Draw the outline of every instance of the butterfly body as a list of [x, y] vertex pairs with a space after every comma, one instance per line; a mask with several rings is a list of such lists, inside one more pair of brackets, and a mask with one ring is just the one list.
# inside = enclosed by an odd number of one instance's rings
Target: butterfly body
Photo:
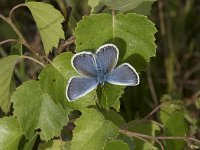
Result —
[[111, 44], [106, 44], [97, 49], [97, 50], [95, 54], [88, 52], [81, 52], [74, 55], [71, 61], [73, 67], [81, 76], [77, 77], [73, 77], [69, 79], [68, 84], [66, 90], [66, 95], [69, 101], [72, 101], [77, 99], [85, 95], [97, 87], [99, 84], [102, 85], [107, 82], [112, 84], [128, 86], [134, 86], [139, 84], [139, 77], [137, 73], [133, 67], [129, 64], [125, 63], [117, 67], [116, 66], [118, 59], [119, 52], [117, 47], [115, 45]]
[[97, 72], [97, 77], [96, 75], [97, 80], [100, 84], [106, 82], [107, 80], [108, 73], [105, 72], [100, 69], [98, 69]]

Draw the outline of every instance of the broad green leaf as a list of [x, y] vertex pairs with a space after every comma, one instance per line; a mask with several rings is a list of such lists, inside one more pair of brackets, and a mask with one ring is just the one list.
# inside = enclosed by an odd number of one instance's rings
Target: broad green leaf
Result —
[[135, 8], [143, 2], [145, 0], [102, 0], [102, 4], [103, 3], [111, 8], [111, 9], [116, 10], [122, 11], [122, 12], [131, 10]]
[[107, 111], [103, 110], [102, 111], [103, 114], [106, 120], [111, 120], [116, 126], [120, 127], [126, 123], [123, 117], [119, 114], [113, 110], [112, 111], [111, 109]]
[[105, 147], [104, 150], [130, 150], [130, 149], [127, 143], [125, 143], [121, 140], [112, 140], [107, 142]]
[[22, 129], [25, 133], [26, 138], [30, 139], [33, 136], [36, 129], [40, 129], [39, 133], [41, 138], [41, 139], [46, 141], [54, 137], [59, 135], [64, 125], [66, 125], [68, 121], [68, 112], [62, 108], [63, 107], [59, 104], [55, 104], [54, 102], [49, 95], [41, 90], [40, 83], [37, 81], [27, 81], [29, 82], [25, 82], [20, 86], [17, 89], [13, 94], [11, 98], [11, 100], [13, 103], [14, 112], [14, 116], [16, 116], [22, 128]]
[[13, 118], [9, 117], [4, 117], [0, 119], [0, 149], [3, 150], [18, 150], [18, 148], [19, 142], [23, 134], [22, 130], [17, 120]]
[[151, 13], [152, 4], [156, 1], [158, 0], [143, 0], [141, 4], [140, 4], [132, 10], [130, 10], [138, 14], [148, 15], [152, 14]]
[[[164, 132], [165, 136], [184, 136], [187, 132], [187, 126], [186, 122], [184, 118], [184, 106], [182, 101], [176, 100], [171, 100], [171, 97], [167, 96], [165, 96], [160, 100], [163, 101], [160, 109], [159, 116], [161, 121], [164, 125], [165, 129]], [[182, 141], [170, 140], [166, 140], [165, 142], [166, 148], [167, 150], [174, 149], [178, 148], [178, 150], [183, 148], [185, 145], [186, 144]], [[177, 123], [174, 123], [175, 122]]]
[[[186, 134], [187, 136], [188, 128], [187, 124], [184, 118], [184, 113], [180, 111], [179, 113], [178, 111], [171, 114], [171, 115], [169, 119], [165, 122], [164, 127], [165, 127], [164, 134], [166, 136], [173, 136], [184, 137]], [[167, 140], [166, 143], [166, 150], [172, 150], [170, 149], [180, 150], [184, 149], [184, 148], [186, 145], [185, 141], [177, 140]]]
[[23, 150], [32, 150], [38, 135], [38, 133], [34, 133], [36, 134], [34, 136], [29, 139], [31, 140], [28, 140], [25, 144], [23, 148]]
[[[113, 109], [114, 107], [116, 111], [119, 112], [120, 110], [120, 104], [121, 106], [120, 100], [116, 100], [114, 104], [112, 105]], [[123, 92], [124, 94], [124, 91], [119, 91], [119, 90], [117, 91], [122, 93]], [[119, 98], [122, 96], [121, 94]], [[119, 94], [118, 93], [118, 95], [119, 95]]]
[[[119, 86], [106, 83], [103, 87], [100, 87], [100, 85], [97, 89], [98, 102], [100, 106], [101, 107], [106, 108], [104, 109], [108, 110], [112, 107], [118, 111], [120, 106], [116, 105], [114, 105], [118, 102], [115, 101], [119, 101], [119, 98], [120, 100], [122, 94], [124, 93], [124, 88], [126, 87], [122, 86]], [[119, 105], [120, 103], [120, 102], [118, 103]]]
[[61, 13], [52, 6], [53, 5], [42, 3], [44, 2], [27, 2], [26, 5], [30, 10], [33, 16], [39, 30], [43, 44], [46, 55], [51, 51], [53, 47], [57, 47], [59, 42], [59, 39], [64, 39], [64, 31], [62, 30], [62, 26], [61, 24], [64, 20], [64, 18]]
[[85, 96], [75, 101], [71, 102], [68, 101], [66, 97], [66, 88], [69, 78], [73, 77], [74, 76], [79, 76], [72, 66], [71, 65], [71, 59], [73, 55], [70, 53], [63, 53], [59, 55], [53, 60], [53, 63], [46, 67], [41, 73], [39, 77], [39, 79], [42, 90], [49, 94], [51, 96], [55, 103], [59, 103], [58, 102], [65, 108], [66, 107], [71, 107], [79, 110], [91, 105], [95, 105], [95, 100], [96, 94], [95, 90], [91, 92]]
[[110, 14], [101, 14], [86, 16], [79, 22], [77, 27], [74, 33], [76, 37], [76, 52], [88, 50], [94, 51], [100, 46], [106, 43], [114, 43], [119, 49], [119, 63], [128, 62], [135, 67], [137, 71], [145, 70], [148, 60], [149, 62], [150, 57], [155, 56], [156, 48], [154, 35], [157, 30], [154, 25], [147, 17], [140, 15], [130, 13], [126, 14], [118, 14], [113, 18]]
[[[154, 122], [146, 120], [135, 120], [130, 122], [124, 127], [126, 128], [130, 131], [143, 134], [153, 136], [153, 138], [160, 129], [158, 125]], [[145, 142], [140, 139], [136, 138], [132, 138], [134, 139], [134, 146], [135, 144], [134, 150], [156, 150], [158, 149], [154, 146], [154, 142], [153, 141], [151, 142]]]
[[88, 5], [92, 8], [91, 12], [93, 12], [95, 7], [97, 7], [99, 5], [100, 1], [101, 0], [88, 0]]
[[38, 148], [38, 150], [64, 150], [64, 148], [65, 142], [60, 140], [54, 140], [44, 143], [40, 144]]
[[20, 56], [15, 55], [11, 55], [7, 57], [0, 60], [0, 105], [3, 111], [6, 113], [10, 110], [10, 92], [11, 80], [13, 72], [14, 67], [16, 62], [19, 57]]
[[172, 115], [174, 112], [179, 111], [183, 111], [183, 103], [181, 101], [175, 100], [177, 101], [164, 101], [161, 106], [159, 114], [160, 119], [163, 124], [165, 124]]
[[112, 10], [111, 9], [117, 10], [123, 12], [134, 12], [138, 14], [146, 15], [150, 15], [151, 11], [152, 4], [157, 0], [126, 0], [122, 1], [118, 0], [104, 0], [102, 1], [106, 4], [105, 5], [109, 6], [110, 10], [106, 10], [104, 11], [108, 11], [110, 14]]
[[67, 81], [54, 66], [50, 64], [44, 68], [39, 76], [39, 80], [40, 84], [42, 90], [50, 95], [52, 99], [56, 104], [60, 103], [62, 106], [62, 107], [67, 109], [67, 100], [65, 95], [65, 91], [67, 83]]
[[71, 150], [102, 150], [102, 149], [107, 141], [108, 139], [115, 138], [118, 134], [118, 129], [111, 121], [105, 120], [104, 116], [98, 111], [94, 109], [84, 109], [86, 110], [82, 111], [82, 115], [75, 123], [76, 127], [74, 131], [73, 132], [73, 138], [71, 144]]

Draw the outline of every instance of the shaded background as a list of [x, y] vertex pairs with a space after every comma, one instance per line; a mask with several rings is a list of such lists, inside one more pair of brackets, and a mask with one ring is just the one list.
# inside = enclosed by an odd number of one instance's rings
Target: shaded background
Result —
[[[197, 121], [195, 130], [191, 134], [200, 140], [200, 128], [198, 127], [200, 124], [200, 49], [200, 0], [159, 0], [155, 2], [152, 7], [152, 13], [149, 17], [156, 25], [158, 31], [156, 35], [157, 53], [155, 58], [151, 58], [151, 61], [147, 68], [147, 71], [140, 74], [141, 80], [141, 84], [136, 88], [127, 87], [121, 100], [122, 104], [121, 108], [121, 112], [124, 118], [128, 121], [135, 119], [139, 119], [144, 117], [151, 111], [159, 105], [161, 99], [182, 100], [191, 117]], [[41, 40], [33, 19], [28, 9], [23, 7], [16, 10], [13, 20], [14, 22], [25, 37], [32, 46], [37, 47], [39, 55], [44, 55]], [[39, 73], [41, 68], [30, 61], [26, 61], [17, 65], [14, 76], [15, 86], [19, 85], [23, 82], [30, 79], [37, 79]], [[68, 1], [60, 0], [43, 0], [43, 2], [47, 2], [52, 4], [63, 13], [66, 19], [66, 20], [63, 24], [63, 28], [66, 34], [66, 39], [72, 36], [71, 30], [76, 26], [72, 23], [68, 22], [69, 14], [74, 11], [68, 6]], [[0, 41], [12, 38], [16, 38], [17, 36], [7, 24], [0, 20]], [[7, 16], [12, 7], [24, 2], [23, 0], [0, 0], [0, 12]], [[73, 17], [76, 21], [80, 20], [82, 15], [89, 15], [90, 9], [86, 1], [81, 1], [75, 5], [77, 12]], [[16, 50], [16, 45], [9, 43], [0, 46], [0, 54], [2, 58], [8, 55], [18, 53]], [[53, 59], [57, 54], [56, 49], [55, 48], [48, 58]], [[74, 50], [74, 45], [73, 44], [62, 51]], [[23, 53], [27, 55], [32, 55], [25, 47]], [[158, 120], [157, 115], [152, 115], [152, 119]], [[188, 119], [188, 124], [192, 123]]]

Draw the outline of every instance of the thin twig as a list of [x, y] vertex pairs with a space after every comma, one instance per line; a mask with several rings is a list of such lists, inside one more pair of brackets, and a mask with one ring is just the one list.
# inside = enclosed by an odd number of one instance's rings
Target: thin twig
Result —
[[190, 137], [179, 137], [163, 136], [152, 136], [144, 134], [138, 133], [133, 132], [121, 129], [120, 128], [119, 132], [128, 136], [136, 137], [136, 136], [151, 140], [177, 140], [192, 141], [200, 144], [200, 141], [194, 138]]
[[40, 64], [44, 69], [45, 65], [36, 59], [33, 58], [28, 56], [23, 55], [19, 57], [23, 58], [28, 59], [33, 61], [39, 64]]
[[21, 4], [19, 4], [13, 7], [9, 13], [9, 17], [11, 20], [12, 16], [12, 15], [15, 10], [20, 7], [27, 6], [23, 3]]
[[57, 51], [59, 53], [60, 53], [64, 50], [70, 45], [74, 43], [76, 38], [74, 37], [76, 36], [71, 36], [71, 37], [63, 42], [60, 42], [62, 43], [58, 46]]
[[0, 45], [10, 42], [18, 42], [18, 40], [14, 39], [8, 39], [3, 41], [2, 42], [1, 40]]
[[162, 150], [164, 150], [164, 146], [163, 145], [159, 140], [155, 140], [155, 143], [156, 141], [159, 145], [161, 149]]
[[157, 106], [145, 117], [143, 118], [145, 119], [149, 118], [151, 116], [160, 109], [160, 108], [162, 104], [161, 102], [161, 104]]
[[[164, 150], [164, 148], [161, 142], [157, 139], [153, 138], [153, 136], [151, 136], [143, 134], [132, 132], [125, 130], [120, 129], [119, 132], [128, 136], [134, 137], [139, 139], [148, 139], [145, 141], [149, 140], [152, 140], [160, 145], [161, 149]], [[142, 140], [144, 141], [146, 140]]]
[[155, 91], [154, 85], [152, 80], [150, 68], [150, 64], [147, 69], [147, 78], [150, 89], [150, 90], [154, 104], [156, 107], [158, 104], [158, 100], [157, 95]]
[[7, 22], [7, 18], [0, 13], [0, 18], [6, 22]]
[[160, 23], [161, 35], [164, 36], [165, 36], [166, 31], [164, 30], [166, 30], [165, 27], [165, 22], [163, 10], [163, 1], [161, 0], [158, 1], [159, 17]]
[[200, 140], [194, 139], [196, 138], [188, 137], [171, 137], [161, 136], [157, 136], [159, 137], [154, 137], [154, 139], [161, 140], [180, 140], [189, 141], [187, 140], [195, 142], [200, 144]]
[[11, 19], [9, 18], [7, 18], [0, 13], [0, 18], [4, 20], [4, 21], [8, 23], [18, 36], [22, 44], [27, 47], [31, 52], [32, 50], [32, 52], [37, 58], [36, 52], [28, 43], [23, 36], [16, 27], [13, 23]]

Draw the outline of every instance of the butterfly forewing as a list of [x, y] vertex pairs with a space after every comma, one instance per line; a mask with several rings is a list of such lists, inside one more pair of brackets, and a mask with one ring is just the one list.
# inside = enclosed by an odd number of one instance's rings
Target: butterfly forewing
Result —
[[125, 63], [121, 65], [115, 69], [110, 73], [109, 74], [107, 79], [107, 83], [108, 82], [112, 84], [128, 86], [135, 86], [139, 84], [139, 76], [135, 70], [130, 64], [126, 63]]
[[96, 61], [97, 65], [102, 71], [103, 72], [109, 72], [113, 70], [117, 63], [118, 59], [119, 52], [117, 47], [115, 45], [111, 44], [106, 44], [102, 46], [97, 50], [96, 55]]
[[89, 77], [96, 77], [97, 71], [95, 59], [93, 54], [88, 52], [80, 52], [82, 53], [77, 53], [72, 59], [72, 65], [78, 73], [84, 76]]
[[96, 88], [98, 84], [97, 80], [94, 78], [78, 77], [74, 77], [69, 80], [68, 85], [66, 91], [66, 95], [69, 101], [72, 101], [77, 99], [85, 95]]

